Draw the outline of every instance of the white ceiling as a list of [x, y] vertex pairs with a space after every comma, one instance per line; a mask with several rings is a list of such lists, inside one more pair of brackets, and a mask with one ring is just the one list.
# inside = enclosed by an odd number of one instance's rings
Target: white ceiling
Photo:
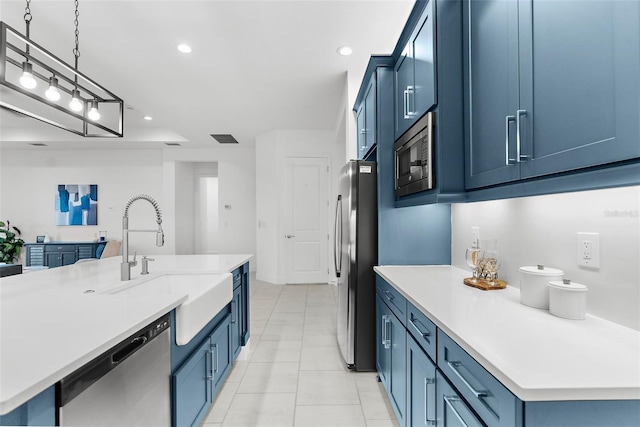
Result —
[[[52, 148], [157, 148], [175, 140], [185, 147], [214, 147], [219, 145], [208, 134], [232, 133], [242, 146], [254, 146], [256, 136], [276, 129], [334, 129], [338, 120], [345, 82], [348, 74], [351, 102], [357, 91], [370, 55], [391, 53], [413, 6], [413, 0], [283, 0], [119, 1], [79, 0], [80, 70], [123, 99], [133, 109], [125, 111], [125, 136], [122, 140], [85, 138], [0, 109], [0, 148], [26, 148], [32, 142], [45, 142]], [[31, 0], [31, 39], [69, 63], [73, 63], [74, 31], [74, 0]], [[23, 33], [25, 1], [0, 0], [0, 18], [9, 25]], [[336, 48], [348, 44], [355, 52], [350, 58], [337, 55]], [[191, 44], [193, 52], [187, 55], [178, 52], [176, 46], [183, 42]], [[150, 123], [141, 119], [146, 113], [154, 118]]]

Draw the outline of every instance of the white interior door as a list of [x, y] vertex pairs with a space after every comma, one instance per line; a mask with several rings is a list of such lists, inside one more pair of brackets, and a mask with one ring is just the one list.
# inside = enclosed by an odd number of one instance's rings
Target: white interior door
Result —
[[195, 219], [195, 254], [213, 254], [218, 253], [219, 230], [218, 181], [218, 176], [196, 176]]
[[284, 219], [285, 259], [285, 267], [286, 283], [327, 283], [329, 278], [328, 261], [328, 202], [329, 190], [328, 183], [328, 158], [287, 158], [286, 163], [285, 182], [286, 182]]

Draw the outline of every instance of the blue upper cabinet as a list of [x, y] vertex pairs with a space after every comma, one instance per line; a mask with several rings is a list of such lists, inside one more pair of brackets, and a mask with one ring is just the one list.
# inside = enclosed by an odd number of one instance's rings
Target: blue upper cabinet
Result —
[[364, 159], [372, 148], [376, 145], [376, 80], [375, 75], [371, 75], [363, 98], [356, 110], [357, 136], [357, 144], [358, 148], [357, 155], [357, 159]]
[[466, 189], [474, 189], [632, 159], [640, 158], [640, 98], [638, 90], [640, 86], [640, 6], [638, 2], [596, 1], [553, 2], [536, 0], [504, 1], [496, 0], [474, 0], [464, 2], [465, 101]]
[[436, 40], [435, 7], [436, 0], [429, 0], [424, 9], [394, 67], [395, 79], [395, 138], [399, 137], [426, 112], [437, 103], [436, 66]]
[[383, 110], [383, 101], [379, 95], [379, 91], [384, 89], [380, 85], [386, 85], [386, 81], [381, 81], [382, 77], [379, 71], [380, 68], [390, 68], [393, 64], [393, 59], [389, 56], [377, 56], [373, 55], [370, 59], [368, 66], [353, 109], [356, 115], [357, 137], [357, 159], [363, 159], [374, 160], [375, 150], [380, 142], [386, 129], [381, 128], [385, 126], [384, 117], [380, 116], [385, 114]]

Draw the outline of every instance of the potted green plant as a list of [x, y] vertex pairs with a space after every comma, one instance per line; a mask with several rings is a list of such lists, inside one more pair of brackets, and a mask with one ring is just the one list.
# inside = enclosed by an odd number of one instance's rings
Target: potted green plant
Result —
[[11, 264], [19, 257], [21, 249], [25, 242], [20, 238], [21, 232], [17, 227], [11, 226], [9, 221], [4, 222], [0, 220], [0, 263], [6, 263]]

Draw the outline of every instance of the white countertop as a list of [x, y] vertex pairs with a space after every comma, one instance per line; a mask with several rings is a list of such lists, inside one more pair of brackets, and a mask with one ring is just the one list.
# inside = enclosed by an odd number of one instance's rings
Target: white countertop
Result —
[[640, 399], [640, 332], [591, 315], [584, 320], [568, 320], [551, 315], [548, 311], [532, 308], [519, 303], [520, 290], [510, 286], [503, 290], [482, 291], [462, 284], [463, 278], [470, 276], [470, 272], [450, 266], [379, 266], [374, 270], [396, 288], [413, 304], [514, 394], [523, 401], [597, 400]]
[[[138, 292], [123, 292], [111, 295], [102, 292], [121, 283], [120, 278], [121, 256], [88, 262], [2, 278], [0, 284], [0, 414], [6, 414], [140, 329], [178, 306], [188, 298], [185, 292], [142, 294]], [[151, 274], [175, 273], [190, 274], [213, 274], [230, 272], [250, 260], [251, 255], [239, 254], [235, 255], [153, 255], [149, 267]], [[140, 263], [132, 269], [132, 281], [140, 278]], [[88, 288], [94, 292], [84, 293]]]

